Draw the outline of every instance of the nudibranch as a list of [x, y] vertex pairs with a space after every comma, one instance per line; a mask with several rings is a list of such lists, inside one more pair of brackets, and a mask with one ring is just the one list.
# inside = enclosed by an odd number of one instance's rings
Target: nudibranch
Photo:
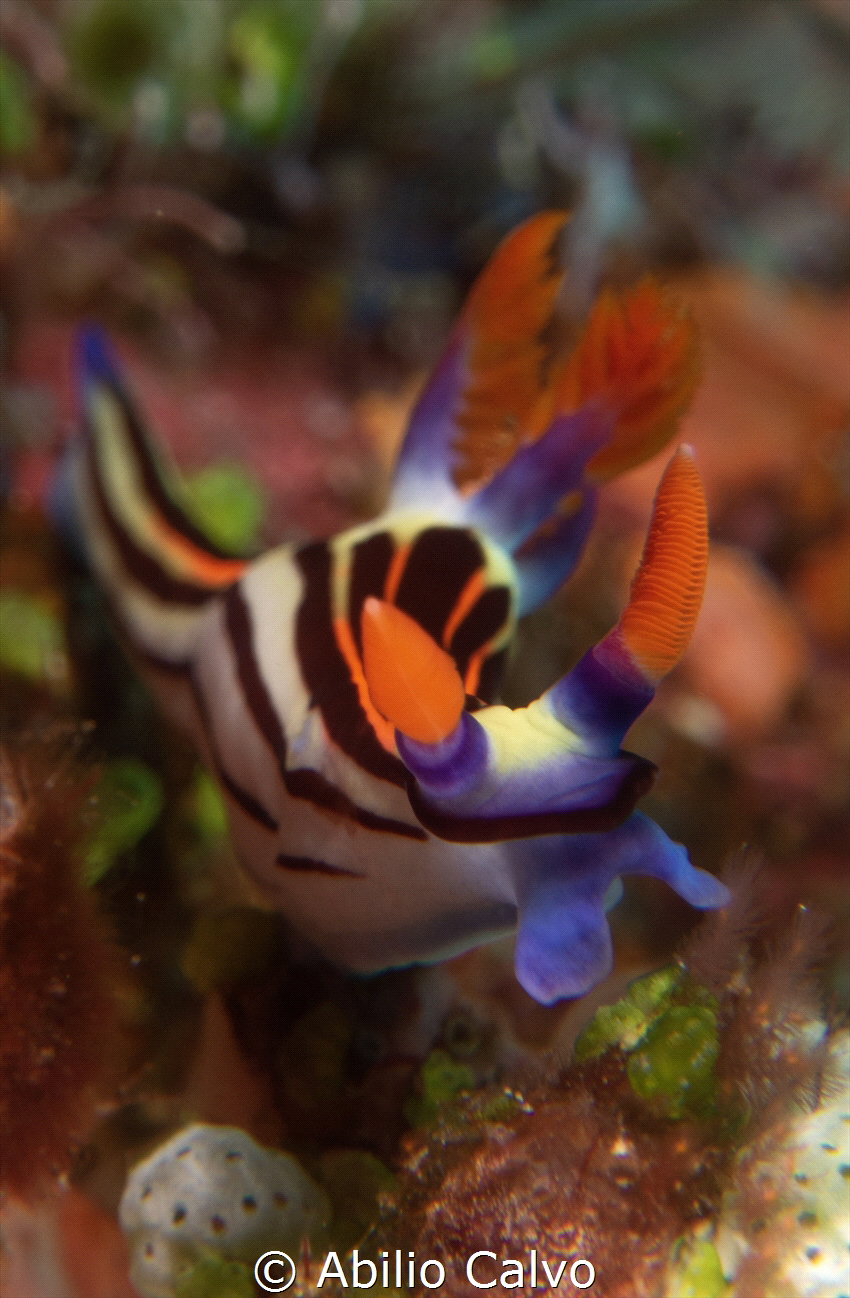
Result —
[[516, 620], [548, 599], [574, 567], [592, 522], [599, 484], [657, 452], [671, 439], [698, 375], [693, 326], [649, 279], [622, 293], [601, 293], [575, 346], [567, 347], [557, 308], [564, 277], [558, 254], [566, 213], [546, 211], [523, 224], [502, 243], [475, 285], [409, 423], [385, 512], [324, 542], [280, 546], [253, 560], [223, 553], [191, 523], [174, 466], [151, 443], [104, 337], [90, 329], [80, 339], [82, 431], [69, 464], [75, 508], [88, 556], [125, 639], [164, 710], [190, 734], [224, 792], [236, 853], [267, 899], [332, 960], [358, 972], [439, 960], [516, 930], [516, 973], [523, 987], [543, 1004], [584, 993], [608, 973], [613, 956], [605, 911], [624, 873], [661, 878], [696, 908], [721, 907], [727, 891], [634, 806], [653, 781], [654, 765], [619, 746], [686, 645], [699, 610], [707, 557], [706, 511], [698, 473], [688, 448], [676, 450], [661, 481], [644, 553], [627, 606], [615, 628], [537, 701], [513, 710], [494, 702]]

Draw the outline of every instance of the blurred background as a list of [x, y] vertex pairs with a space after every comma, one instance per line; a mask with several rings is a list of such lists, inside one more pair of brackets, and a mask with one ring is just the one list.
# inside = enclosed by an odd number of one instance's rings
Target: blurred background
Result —
[[[746, 843], [761, 862], [764, 906], [778, 916], [812, 905], [833, 926], [823, 952], [827, 993], [839, 1006], [850, 1002], [847, 807], [850, 754], [850, 532], [847, 431], [850, 378], [850, 6], [846, 0], [124, 0], [0, 0], [0, 357], [2, 365], [0, 644], [4, 736], [20, 746], [96, 722], [81, 744], [101, 772], [99, 823], [88, 828], [87, 877], [144, 989], [132, 992], [136, 1059], [147, 1058], [149, 1092], [183, 1086], [205, 980], [203, 920], [231, 896], [216, 871], [226, 852], [215, 791], [153, 718], [149, 704], [116, 651], [86, 574], [56, 546], [45, 512], [46, 494], [75, 417], [70, 353], [75, 324], [95, 317], [114, 334], [139, 399], [185, 471], [199, 521], [223, 543], [239, 547], [330, 534], [380, 508], [407, 414], [470, 283], [503, 233], [544, 206], [571, 208], [569, 309], [580, 319], [599, 287], [656, 272], [688, 304], [701, 328], [704, 380], [681, 432], [695, 447], [708, 494], [713, 543], [705, 605], [691, 649], [628, 740], [662, 770], [646, 808], [700, 865], [717, 872]], [[574, 580], [521, 628], [505, 700], [519, 705], [540, 692], [615, 621], [639, 555], [664, 455], [606, 487], [596, 530]], [[643, 969], [666, 959], [695, 917], [678, 899], [648, 881], [633, 881], [613, 918], [619, 970]], [[531, 1006], [511, 981], [509, 956], [494, 950], [455, 961], [451, 977], [487, 1013], [507, 1004], [515, 1039], [535, 1048], [553, 1040], [563, 1011]]]

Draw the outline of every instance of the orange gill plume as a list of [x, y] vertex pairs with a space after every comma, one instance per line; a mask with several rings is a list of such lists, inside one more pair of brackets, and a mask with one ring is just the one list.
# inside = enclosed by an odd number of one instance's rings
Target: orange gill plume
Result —
[[474, 284], [457, 327], [469, 336], [467, 364], [470, 375], [458, 421], [462, 433], [454, 446], [457, 457], [454, 476], [458, 486], [483, 480], [505, 464], [522, 441], [540, 435], [551, 421], [552, 375], [562, 344], [556, 307], [564, 276], [560, 252], [561, 235], [569, 217], [565, 211], [545, 211], [525, 223], [503, 241]]
[[633, 581], [628, 604], [619, 621], [617, 630], [619, 639], [648, 679], [656, 683], [676, 664], [689, 642], [701, 607], [708, 557], [707, 510], [701, 482], [690, 447], [681, 446], [666, 469], [656, 495], [651, 522], [640, 565]]
[[610, 442], [589, 461], [588, 480], [599, 483], [648, 459], [667, 443], [696, 389], [700, 372], [695, 325], [681, 306], [650, 275], [626, 290], [603, 289], [594, 303], [576, 347], [570, 351], [570, 331], [558, 308], [566, 271], [561, 260], [560, 240], [569, 215], [562, 211], [544, 211], [505, 238], [474, 285], [458, 327], [468, 338], [467, 363], [469, 377], [458, 419], [460, 434], [455, 444], [454, 482], [461, 487], [484, 481], [505, 465], [523, 442], [537, 440], [558, 414], [570, 414], [596, 398], [616, 411], [616, 423]]
[[557, 412], [570, 413], [595, 397], [610, 403], [618, 413], [612, 440], [587, 463], [587, 476], [591, 481], [602, 482], [645, 461], [664, 447], [692, 398], [701, 375], [695, 324], [685, 310], [650, 276], [622, 292], [604, 288], [592, 308], [581, 338], [558, 378], [555, 402]]

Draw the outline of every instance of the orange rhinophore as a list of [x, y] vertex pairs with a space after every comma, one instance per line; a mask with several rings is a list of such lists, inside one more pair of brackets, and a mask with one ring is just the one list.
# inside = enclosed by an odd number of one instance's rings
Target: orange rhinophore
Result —
[[690, 316], [649, 276], [632, 288], [619, 293], [607, 288], [601, 292], [591, 311], [582, 336], [557, 382], [556, 410], [570, 413], [595, 397], [611, 404], [618, 413], [612, 440], [588, 462], [586, 473], [591, 481], [602, 482], [648, 459], [665, 446], [693, 395], [700, 376], [696, 328]]
[[707, 511], [701, 482], [690, 448], [681, 446], [671, 461], [662, 479], [656, 496], [652, 519], [639, 568], [632, 584], [629, 602], [618, 623], [619, 637], [637, 664], [652, 681], [660, 680], [677, 662], [688, 644], [700, 610], [705, 582], [708, 554]]
[[436, 743], [447, 737], [456, 726], [464, 707], [465, 697], [463, 683], [453, 660], [414, 619], [396, 607], [371, 596], [364, 602], [361, 620], [364, 670], [373, 705], [406, 736], [421, 743]]

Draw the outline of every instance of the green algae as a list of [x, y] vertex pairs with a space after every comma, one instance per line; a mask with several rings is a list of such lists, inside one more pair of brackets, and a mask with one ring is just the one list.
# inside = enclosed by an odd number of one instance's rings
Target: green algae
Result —
[[673, 965], [634, 981], [620, 1003], [600, 1008], [576, 1042], [575, 1057], [577, 1063], [597, 1057], [609, 1049], [618, 1048], [628, 1055], [626, 1073], [633, 1091], [642, 1098], [660, 1105], [670, 1118], [679, 1118], [687, 1112], [703, 1116], [712, 1110], [715, 1097], [715, 1066], [719, 1048], [716, 998], [690, 979], [683, 969]]
[[61, 621], [45, 601], [20, 591], [7, 589], [0, 593], [0, 666], [34, 681], [54, 685], [62, 682], [67, 676], [68, 668], [65, 650], [65, 640]]
[[27, 77], [22, 68], [0, 49], [0, 153], [5, 155], [21, 153], [30, 148], [37, 138], [38, 126], [33, 104], [32, 91]]
[[497, 1095], [488, 1097], [476, 1106], [474, 1112], [475, 1119], [484, 1123], [502, 1123], [509, 1122], [516, 1118], [518, 1114], [528, 1111], [522, 1099], [510, 1091], [503, 1091]]
[[293, 18], [298, 16], [297, 11], [287, 12], [285, 7], [256, 3], [247, 7], [233, 22], [228, 33], [227, 48], [232, 74], [223, 86], [223, 100], [233, 122], [257, 138], [268, 138], [279, 132], [297, 107], [304, 35]]
[[715, 1066], [719, 1049], [716, 1012], [710, 1008], [697, 1006], [672, 1006], [655, 1020], [628, 1059], [627, 1076], [633, 1090], [644, 1099], [661, 1101], [670, 1117], [679, 1118], [688, 1110], [695, 1113], [710, 1111], [715, 1093]]
[[443, 1109], [463, 1092], [473, 1089], [475, 1085], [475, 1075], [470, 1066], [455, 1061], [447, 1051], [437, 1048], [428, 1055], [421, 1068], [419, 1080], [420, 1093], [409, 1097], [405, 1105], [405, 1116], [412, 1126], [428, 1126], [439, 1118]]
[[163, 804], [163, 791], [160, 779], [146, 764], [137, 758], [127, 757], [110, 762], [103, 771], [94, 790], [97, 820], [82, 849], [82, 880], [89, 888], [101, 879], [119, 856], [136, 845], [159, 819]]
[[633, 1049], [644, 1035], [652, 1022], [670, 1003], [671, 995], [681, 979], [682, 971], [677, 965], [671, 965], [636, 980], [629, 987], [625, 996], [614, 1005], [601, 1007], [579, 1037], [575, 1047], [575, 1061], [579, 1062], [599, 1056], [607, 1049], [617, 1046], [626, 1051]]
[[207, 771], [203, 767], [198, 767], [188, 790], [185, 804], [188, 821], [200, 839], [206, 842], [217, 840], [227, 836], [228, 824], [226, 806], [217, 785]]
[[228, 552], [240, 554], [250, 550], [256, 545], [266, 506], [262, 488], [255, 478], [239, 464], [219, 463], [210, 465], [184, 479], [182, 486], [183, 502], [193, 520], [213, 544]]
[[667, 1290], [668, 1298], [722, 1298], [729, 1290], [716, 1249], [710, 1241], [705, 1239], [688, 1239], [683, 1237], [676, 1241], [673, 1250], [673, 1264]]
[[69, 49], [73, 68], [87, 90], [94, 95], [103, 111], [113, 117], [123, 109], [141, 78], [161, 64], [166, 54], [169, 8], [151, 0], [137, 0], [132, 5], [120, 0], [101, 0], [82, 9], [70, 32]]

